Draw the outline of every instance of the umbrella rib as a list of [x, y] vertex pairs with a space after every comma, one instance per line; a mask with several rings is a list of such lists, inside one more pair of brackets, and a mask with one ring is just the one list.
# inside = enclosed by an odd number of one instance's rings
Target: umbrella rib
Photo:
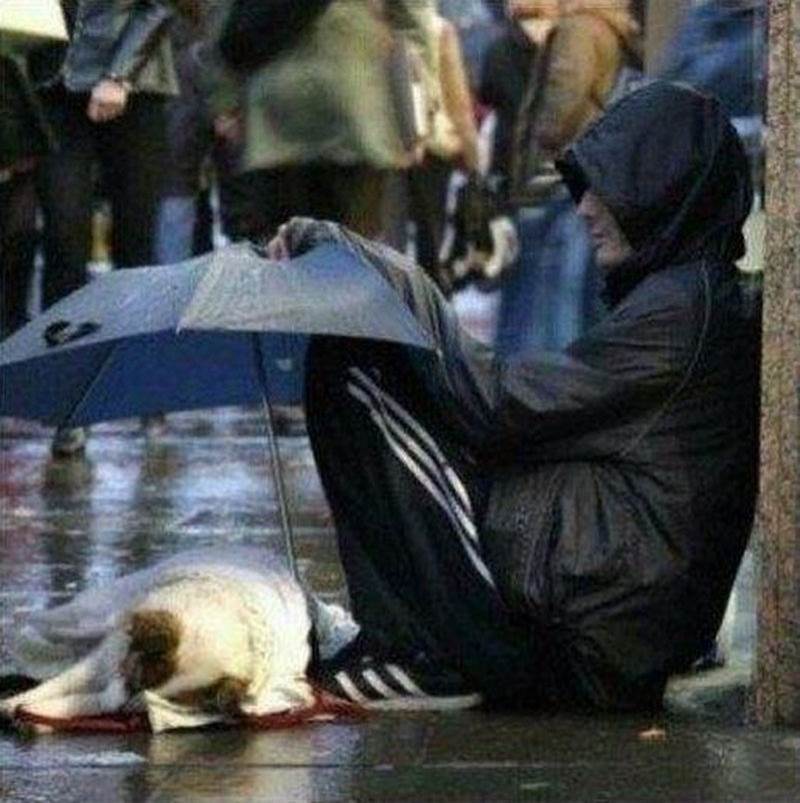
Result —
[[68, 415], [60, 426], [64, 427], [70, 424], [76, 412], [84, 403], [106, 370], [112, 358], [119, 347], [120, 341], [116, 341], [107, 352], [99, 368], [87, 383], [81, 394], [73, 405]]

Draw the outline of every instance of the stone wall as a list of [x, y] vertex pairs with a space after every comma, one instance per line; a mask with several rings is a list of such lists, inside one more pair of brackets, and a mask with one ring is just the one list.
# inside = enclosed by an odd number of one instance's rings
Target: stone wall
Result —
[[761, 558], [758, 625], [759, 629], [754, 702], [757, 719], [764, 724], [800, 724], [800, 0], [770, 0], [770, 41], [767, 184], [766, 197], [767, 224], [762, 395], [762, 464], [760, 510]]

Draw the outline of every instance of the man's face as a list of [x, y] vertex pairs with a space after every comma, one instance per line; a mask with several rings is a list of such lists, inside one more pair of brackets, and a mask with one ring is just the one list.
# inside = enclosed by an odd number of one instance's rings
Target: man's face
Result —
[[634, 255], [634, 250], [608, 208], [597, 195], [588, 190], [583, 195], [577, 211], [587, 224], [592, 241], [598, 266], [605, 270], [611, 270]]

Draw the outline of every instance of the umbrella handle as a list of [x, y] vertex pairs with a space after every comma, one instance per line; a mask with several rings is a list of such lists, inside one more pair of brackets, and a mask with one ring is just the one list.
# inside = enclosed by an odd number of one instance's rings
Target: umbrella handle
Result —
[[63, 345], [81, 339], [98, 331], [102, 327], [99, 323], [92, 321], [86, 321], [78, 325], [63, 320], [59, 320], [52, 323], [47, 327], [42, 335], [48, 347], [53, 347]]

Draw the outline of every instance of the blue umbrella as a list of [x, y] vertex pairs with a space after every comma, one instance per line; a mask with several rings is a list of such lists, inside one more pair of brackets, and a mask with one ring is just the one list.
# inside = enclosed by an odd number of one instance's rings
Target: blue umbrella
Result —
[[432, 341], [387, 282], [344, 245], [322, 245], [291, 261], [271, 262], [252, 244], [237, 244], [177, 265], [119, 270], [100, 277], [53, 306], [0, 344], [0, 415], [31, 419], [58, 426], [80, 426], [108, 420], [170, 411], [261, 403], [265, 410], [271, 455], [289, 562], [294, 566], [291, 532], [271, 411], [271, 403], [292, 404], [302, 401], [304, 357], [311, 334], [389, 341], [432, 350]]

